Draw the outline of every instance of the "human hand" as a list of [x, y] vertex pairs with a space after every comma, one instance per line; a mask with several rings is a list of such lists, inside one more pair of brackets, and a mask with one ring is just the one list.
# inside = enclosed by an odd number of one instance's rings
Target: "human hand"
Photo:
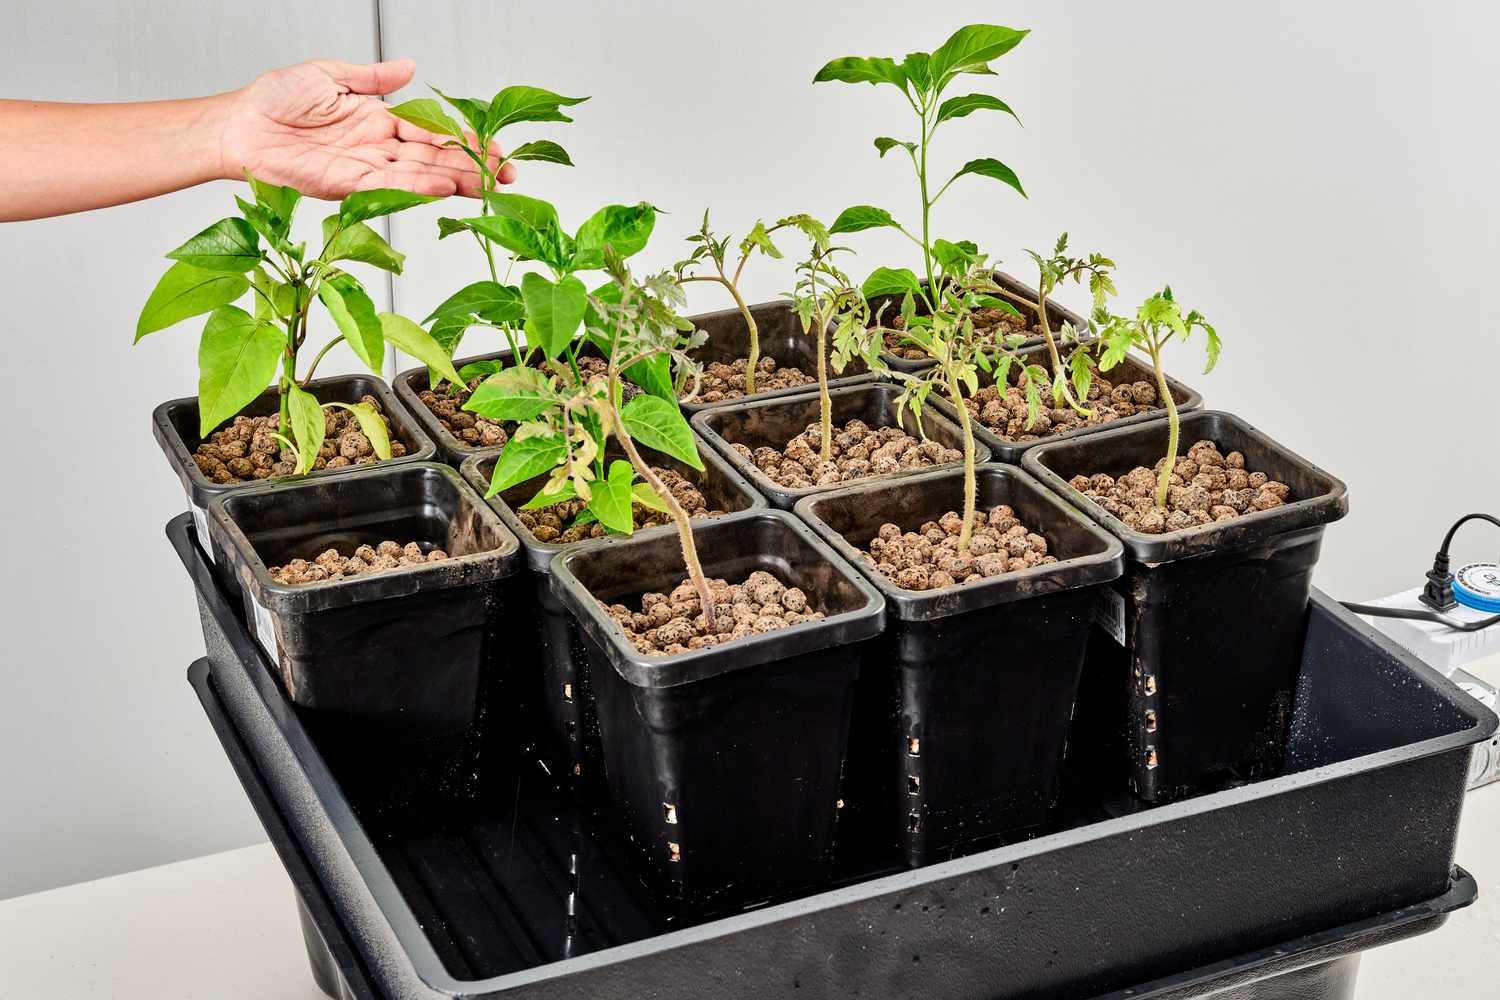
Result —
[[[376, 95], [390, 94], [409, 83], [416, 67], [410, 58], [366, 65], [321, 59], [267, 72], [242, 89], [224, 96], [227, 104], [220, 144], [223, 177], [240, 178], [245, 170], [270, 183], [290, 186], [309, 196], [337, 201], [353, 191], [396, 187], [422, 194], [479, 196], [482, 189], [477, 165], [460, 149], [442, 146], [447, 139], [394, 117]], [[500, 173], [499, 183], [511, 183], [516, 168], [508, 163]], [[489, 169], [497, 168], [501, 153], [497, 144], [489, 150]]]

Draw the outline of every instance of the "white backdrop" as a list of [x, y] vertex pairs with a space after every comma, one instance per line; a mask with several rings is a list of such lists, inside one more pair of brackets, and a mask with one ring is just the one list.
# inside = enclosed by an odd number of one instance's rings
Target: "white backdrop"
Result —
[[[1329, 531], [1317, 582], [1340, 598], [1369, 598], [1417, 583], [1447, 523], [1464, 510], [1500, 508], [1500, 472], [1492, 458], [1495, 338], [1485, 304], [1500, 256], [1492, 117], [1500, 95], [1491, 48], [1500, 10], [1457, 0], [1372, 6], [1358, 3], [947, 3], [940, 18], [911, 3], [516, 3], [384, 1], [384, 51], [418, 59], [418, 85], [486, 96], [509, 82], [594, 97], [576, 109], [576, 124], [519, 129], [511, 141], [545, 136], [563, 143], [579, 166], [526, 165], [517, 188], [555, 201], [570, 227], [604, 203], [649, 200], [669, 211], [639, 266], [670, 265], [708, 205], [727, 230], [800, 210], [831, 217], [849, 203], [872, 203], [913, 218], [909, 172], [898, 158], [876, 159], [871, 137], [907, 134], [906, 105], [890, 88], [809, 83], [828, 57], [928, 49], [969, 20], [1034, 28], [993, 77], [970, 81], [1010, 102], [1025, 125], [984, 113], [945, 126], [937, 156], [942, 166], [992, 154], [1018, 170], [1031, 198], [979, 177], [958, 182], [936, 214], [937, 233], [980, 242], [1026, 278], [1021, 247], [1049, 245], [1059, 231], [1118, 260], [1122, 307], [1165, 283], [1212, 319], [1227, 344], [1218, 370], [1204, 378], [1200, 347], [1176, 348], [1168, 367], [1218, 407], [1237, 412], [1349, 482], [1352, 514]], [[25, 465], [9, 467], [0, 512], [16, 537], [48, 546], [40, 566], [13, 561], [0, 592], [8, 650], [0, 666], [0, 896], [245, 843], [258, 832], [181, 674], [201, 648], [190, 592], [158, 528], [184, 505], [146, 426], [156, 401], [193, 392], [196, 331], [189, 325], [129, 348], [131, 323], [169, 248], [230, 206], [228, 184], [144, 204], [65, 219], [0, 227], [11, 330], [0, 412]], [[24, 0], [1, 16], [0, 94], [57, 99], [144, 99], [229, 89], [264, 68], [317, 54], [365, 59], [375, 47], [372, 3], [270, 4], [270, 14], [233, 16], [184, 1], [96, 14], [92, 5]], [[397, 217], [394, 240], [411, 257], [395, 305], [418, 316], [482, 271], [473, 241], [435, 242], [436, 208]], [[881, 263], [913, 263], [902, 239], [869, 232], [853, 238], [860, 274]], [[773, 298], [791, 284], [789, 265], [757, 260], [746, 283], [755, 298]], [[1476, 531], [1461, 553], [1492, 557], [1500, 542]], [[87, 405], [61, 408], [58, 374]], [[728, 304], [698, 285], [695, 308]], [[86, 441], [102, 451], [87, 462], [70, 449]]]

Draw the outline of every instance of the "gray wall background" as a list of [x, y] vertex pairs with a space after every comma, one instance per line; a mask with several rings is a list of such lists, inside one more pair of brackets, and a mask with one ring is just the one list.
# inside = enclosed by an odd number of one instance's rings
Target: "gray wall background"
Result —
[[[994, 21], [1035, 29], [993, 78], [973, 82], [1015, 106], [1025, 126], [979, 114], [944, 129], [940, 163], [994, 154], [1019, 171], [1031, 199], [979, 178], [960, 182], [937, 212], [937, 233], [976, 240], [1025, 277], [1023, 247], [1049, 245], [1060, 230], [1119, 261], [1122, 306], [1166, 283], [1215, 321], [1227, 344], [1219, 369], [1203, 378], [1200, 347], [1177, 348], [1168, 366], [1220, 408], [1238, 412], [1349, 482], [1353, 510], [1328, 536], [1318, 584], [1342, 598], [1374, 597], [1416, 584], [1447, 522], [1467, 509], [1496, 509], [1500, 470], [1493, 459], [1495, 332], [1486, 307], [1500, 255], [1494, 111], [1500, 91], [1489, 42], [1500, 28], [1497, 8], [1451, 0], [1417, 4], [1296, 4], [951, 2], [939, 18], [903, 3], [516, 3], [383, 1], [384, 51], [418, 59], [418, 86], [485, 95], [516, 81], [592, 97], [572, 124], [518, 131], [509, 142], [546, 135], [571, 150], [577, 169], [527, 164], [518, 189], [554, 200], [571, 227], [604, 203], [648, 199], [669, 211], [639, 267], [670, 265], [708, 204], [718, 225], [740, 232], [756, 219], [807, 210], [830, 218], [849, 203], [875, 203], [911, 219], [910, 176], [897, 159], [877, 160], [869, 139], [906, 131], [905, 104], [889, 89], [808, 84], [826, 58], [930, 48], [961, 22]], [[151, 407], [195, 390], [196, 327], [188, 323], [130, 348], [133, 319], [172, 246], [233, 207], [228, 183], [138, 205], [0, 228], [9, 341], [0, 375], [0, 416], [17, 457], [1, 472], [0, 516], [15, 542], [0, 588], [0, 898], [249, 843], [262, 836], [182, 676], [201, 648], [191, 594], [159, 528], [185, 504], [147, 429]], [[0, 95], [61, 100], [149, 100], [232, 89], [269, 67], [317, 56], [369, 59], [377, 44], [372, 0], [264, 1], [255, 12], [176, 0], [148, 5], [17, 0], [0, 15]], [[435, 241], [436, 209], [398, 217], [393, 237], [410, 261], [395, 290], [397, 308], [419, 315], [482, 270], [472, 243]], [[901, 239], [862, 234], [855, 272], [911, 259]], [[789, 265], [758, 261], [746, 283], [755, 298], [773, 298], [790, 285]], [[1493, 557], [1497, 543], [1478, 530], [1459, 555]], [[728, 304], [697, 285], [696, 309]]]

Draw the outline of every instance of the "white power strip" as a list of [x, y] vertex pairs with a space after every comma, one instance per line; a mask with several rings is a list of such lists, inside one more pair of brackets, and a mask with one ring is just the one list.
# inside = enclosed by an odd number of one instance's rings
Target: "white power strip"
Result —
[[[1500, 652], [1500, 625], [1471, 632], [1455, 631], [1438, 622], [1370, 617], [1373, 625], [1446, 677], [1459, 688], [1492, 710], [1500, 711], [1500, 694], [1494, 686], [1462, 669], [1464, 665]], [[1471, 760], [1468, 786], [1470, 790], [1500, 780], [1500, 738], [1475, 746]], [[1422, 588], [1415, 588], [1392, 596], [1363, 603], [1378, 607], [1432, 611], [1418, 600]], [[1442, 614], [1457, 621], [1468, 622], [1489, 618], [1490, 614], [1459, 605]]]

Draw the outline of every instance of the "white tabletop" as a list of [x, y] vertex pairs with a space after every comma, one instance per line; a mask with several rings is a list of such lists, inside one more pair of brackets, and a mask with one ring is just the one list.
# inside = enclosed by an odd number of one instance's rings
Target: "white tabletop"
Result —
[[[0, 901], [0, 996], [103, 1000], [317, 1000], [324, 995], [312, 983], [289, 882], [271, 846], [265, 844]], [[1414, 997], [1475, 998], [1500, 995], [1500, 787], [1500, 782], [1472, 792], [1465, 803], [1456, 858], [1480, 882], [1481, 896], [1473, 906], [1456, 912], [1439, 931], [1367, 953], [1360, 962], [1359, 1000], [1409, 1000]], [[1473, 671], [1492, 683], [1500, 679], [1500, 658], [1491, 658]]]

